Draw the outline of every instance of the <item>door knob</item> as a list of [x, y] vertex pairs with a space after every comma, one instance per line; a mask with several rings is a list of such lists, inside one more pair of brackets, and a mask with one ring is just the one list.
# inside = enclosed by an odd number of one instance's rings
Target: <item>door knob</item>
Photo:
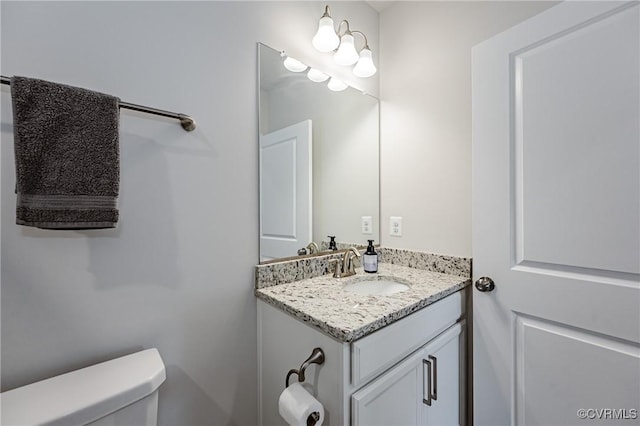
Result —
[[479, 291], [484, 292], [489, 292], [495, 289], [495, 285], [494, 281], [490, 278], [488, 277], [481, 277], [475, 282], [475, 286]]

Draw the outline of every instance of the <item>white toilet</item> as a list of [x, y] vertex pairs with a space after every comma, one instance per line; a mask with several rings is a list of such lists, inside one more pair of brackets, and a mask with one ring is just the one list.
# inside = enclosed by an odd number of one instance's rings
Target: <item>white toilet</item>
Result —
[[8, 391], [0, 394], [0, 424], [4, 426], [64, 425], [121, 426], [153, 426], [157, 425], [158, 388], [166, 378], [164, 365], [156, 348], [143, 351], [74, 371]]

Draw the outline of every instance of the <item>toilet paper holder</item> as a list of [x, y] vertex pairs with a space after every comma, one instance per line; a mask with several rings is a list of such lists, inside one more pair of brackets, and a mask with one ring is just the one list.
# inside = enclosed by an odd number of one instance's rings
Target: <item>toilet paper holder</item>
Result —
[[297, 374], [299, 382], [305, 382], [305, 371], [307, 367], [311, 364], [323, 364], [325, 360], [325, 356], [323, 350], [320, 348], [314, 348], [311, 354], [302, 364], [299, 369], [292, 369], [287, 373], [285, 383], [285, 387], [289, 387], [289, 382], [291, 374]]

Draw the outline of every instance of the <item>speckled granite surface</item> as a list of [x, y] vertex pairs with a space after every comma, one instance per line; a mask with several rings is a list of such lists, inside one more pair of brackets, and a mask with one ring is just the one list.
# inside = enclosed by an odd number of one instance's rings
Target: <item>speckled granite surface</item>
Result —
[[[272, 262], [256, 266], [255, 277], [255, 288], [261, 288], [321, 276], [327, 274], [329, 260], [342, 257], [342, 252], [330, 253], [309, 257], [292, 258], [278, 262]], [[429, 271], [471, 278], [471, 259], [408, 250], [384, 248], [377, 248], [380, 263], [389, 263]]]
[[[333, 278], [331, 274], [303, 280], [256, 289], [256, 296], [331, 336], [343, 342], [351, 342], [402, 318], [459, 290], [470, 284], [470, 278], [439, 273], [392, 264], [380, 263], [378, 274], [367, 274], [359, 267], [355, 276], [344, 278]], [[391, 276], [410, 286], [408, 290], [388, 296], [367, 296], [359, 295], [343, 290], [344, 286], [355, 280], [368, 279], [383, 279]]]
[[379, 262], [395, 264], [409, 267], [465, 277], [471, 278], [471, 259], [459, 257], [434, 254], [430, 253], [406, 250], [403, 249], [379, 248]]
[[256, 266], [255, 277], [255, 288], [262, 288], [292, 282], [324, 275], [328, 273], [329, 259], [341, 259], [344, 253], [335, 253], [337, 254], [322, 255], [291, 260], [276, 263], [272, 263]]

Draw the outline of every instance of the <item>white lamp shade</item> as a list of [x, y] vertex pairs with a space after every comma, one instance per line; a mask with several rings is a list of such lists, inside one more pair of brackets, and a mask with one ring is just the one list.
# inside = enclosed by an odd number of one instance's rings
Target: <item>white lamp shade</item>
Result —
[[353, 70], [354, 75], [358, 77], [365, 78], [372, 76], [376, 73], [377, 70], [373, 62], [372, 57], [372, 53], [369, 49], [365, 48], [360, 53], [359, 59], [356, 65]]
[[284, 61], [283, 65], [284, 65], [287, 70], [294, 72], [300, 72], [304, 71], [308, 68], [307, 65], [306, 65], [299, 61], [293, 58], [289, 57], [287, 57]]
[[354, 45], [354, 37], [350, 33], [346, 33], [341, 38], [339, 47], [337, 51], [334, 56], [334, 61], [338, 64], [344, 66], [349, 66], [354, 64], [358, 61], [359, 57]]
[[340, 40], [335, 31], [332, 17], [325, 16], [320, 19], [317, 32], [312, 41], [313, 46], [319, 51], [325, 53], [333, 51], [340, 44]]
[[328, 75], [316, 69], [312, 68], [310, 68], [307, 74], [308, 78], [312, 81], [317, 82], [322, 82], [326, 81], [329, 77]]
[[349, 85], [342, 81], [332, 77], [329, 81], [328, 86], [329, 89], [333, 91], [340, 91], [345, 90], [348, 86]]

